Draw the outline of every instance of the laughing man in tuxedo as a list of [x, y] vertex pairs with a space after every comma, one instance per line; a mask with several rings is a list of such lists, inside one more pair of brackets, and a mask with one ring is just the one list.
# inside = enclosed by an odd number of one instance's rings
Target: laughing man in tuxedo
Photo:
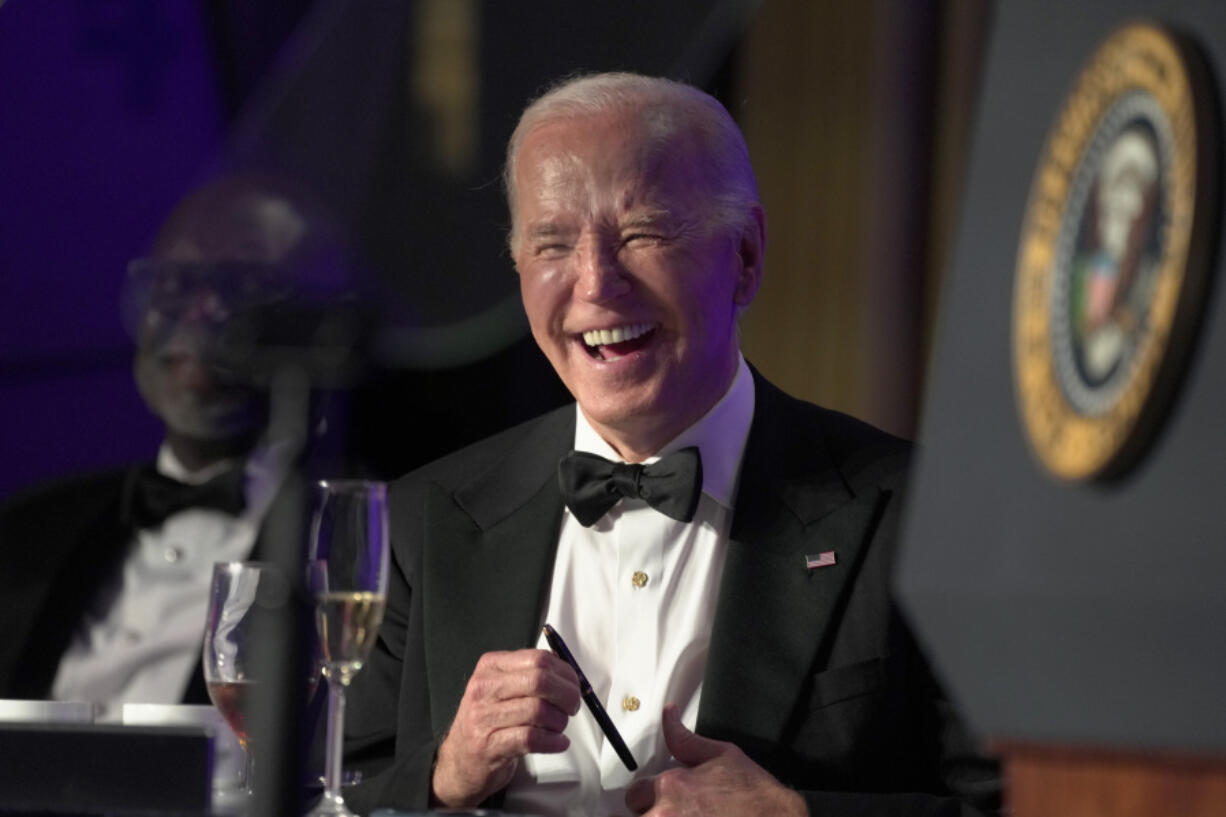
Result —
[[[628, 74], [605, 74], [565, 81], [528, 107], [509, 143], [505, 178], [512, 219], [510, 244], [533, 337], [577, 402], [406, 475], [391, 490], [394, 573], [376, 653], [357, 679], [348, 720], [350, 760], [367, 766], [368, 778], [351, 796], [362, 808], [495, 805], [532, 814], [929, 815], [973, 814], [965, 796], [982, 770], [889, 595], [908, 445], [853, 419], [788, 397], [748, 366], [739, 349], [736, 320], [762, 284], [766, 225], [745, 143], [729, 115], [712, 97], [680, 83]], [[545, 621], [561, 633], [639, 764], [629, 772], [582, 705], [577, 675], [549, 651], [540, 633]]]
[[191, 193], [172, 213], [156, 238], [150, 257], [132, 263], [125, 291], [128, 316], [137, 345], [133, 371], [139, 391], [151, 411], [165, 424], [165, 437], [154, 462], [71, 479], [25, 493], [0, 508], [0, 618], [6, 625], [0, 644], [0, 697], [92, 701], [103, 705], [106, 719], [124, 702], [208, 702], [199, 663], [212, 563], [253, 557], [263, 521], [289, 466], [286, 447], [265, 438], [266, 394], [251, 381], [227, 375], [215, 365], [213, 352], [222, 327], [234, 312], [275, 302], [304, 287], [325, 288], [346, 280], [339, 241], [315, 199], [290, 180], [252, 174], [223, 177]]

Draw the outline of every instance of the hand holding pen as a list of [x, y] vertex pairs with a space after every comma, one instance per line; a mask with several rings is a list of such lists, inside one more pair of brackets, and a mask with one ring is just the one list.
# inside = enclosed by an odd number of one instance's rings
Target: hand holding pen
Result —
[[530, 753], [559, 753], [571, 745], [563, 732], [570, 717], [577, 714], [584, 698], [598, 721], [626, 766], [633, 770], [637, 765], [565, 645], [550, 626], [544, 632], [554, 654], [536, 649], [485, 653], [479, 660], [469, 680], [450, 729], [440, 744], [432, 779], [431, 805], [455, 808], [473, 808], [510, 783], [521, 756]]
[[530, 753], [560, 753], [571, 745], [563, 732], [570, 717], [579, 713], [581, 698], [577, 673], [565, 662], [549, 652], [537, 649], [482, 654], [468, 681], [450, 729], [440, 743], [431, 784], [432, 807], [473, 808], [511, 782], [521, 756]]

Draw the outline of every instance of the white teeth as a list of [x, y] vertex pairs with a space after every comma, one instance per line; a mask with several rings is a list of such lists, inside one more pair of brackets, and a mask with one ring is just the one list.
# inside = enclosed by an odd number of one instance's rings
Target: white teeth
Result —
[[608, 345], [634, 339], [646, 333], [654, 328], [654, 324], [645, 323], [618, 327], [611, 329], [593, 330], [582, 333], [583, 341], [589, 346]]

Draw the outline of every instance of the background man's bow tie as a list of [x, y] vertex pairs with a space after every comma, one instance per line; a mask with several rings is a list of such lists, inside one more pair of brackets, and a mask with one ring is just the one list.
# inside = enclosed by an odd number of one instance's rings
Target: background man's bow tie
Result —
[[670, 517], [685, 522], [692, 521], [702, 489], [702, 467], [698, 447], [688, 447], [669, 454], [651, 465], [615, 463], [593, 454], [573, 451], [559, 462], [559, 481], [564, 501], [579, 523], [585, 527], [589, 527], [624, 497], [643, 499], [652, 507]]
[[152, 466], [141, 470], [135, 480], [130, 498], [130, 519], [139, 528], [156, 527], [173, 514], [190, 508], [219, 509], [231, 515], [239, 515], [245, 507], [244, 484], [244, 468], [235, 467], [204, 483], [198, 484], [183, 483], [159, 473]]

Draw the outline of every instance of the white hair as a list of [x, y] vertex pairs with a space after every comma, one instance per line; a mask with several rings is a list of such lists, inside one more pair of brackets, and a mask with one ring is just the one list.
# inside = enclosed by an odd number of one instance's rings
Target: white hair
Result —
[[637, 114], [647, 133], [662, 146], [682, 136], [694, 136], [711, 190], [709, 226], [718, 229], [739, 229], [751, 223], [753, 209], [759, 205], [758, 188], [743, 135], [726, 109], [712, 96], [692, 86], [672, 80], [629, 73], [615, 72], [577, 76], [562, 80], [528, 105], [509, 140], [503, 175], [504, 185], [512, 220], [510, 240], [513, 247], [516, 229], [515, 194], [516, 156], [529, 133], [547, 123], [563, 119], [584, 118], [615, 112]]

